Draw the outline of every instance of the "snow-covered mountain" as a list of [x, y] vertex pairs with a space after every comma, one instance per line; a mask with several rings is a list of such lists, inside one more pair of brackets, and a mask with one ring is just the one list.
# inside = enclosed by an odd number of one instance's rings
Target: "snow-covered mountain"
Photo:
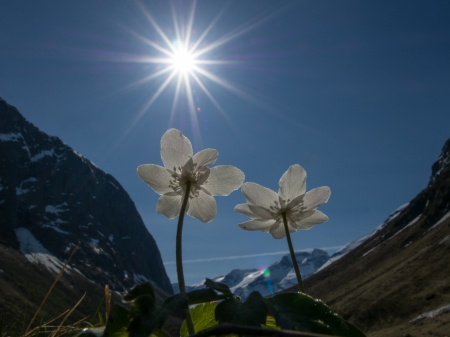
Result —
[[[297, 284], [295, 273], [290, 255], [283, 256], [281, 260], [274, 263], [264, 270], [252, 269], [248, 269], [244, 270], [236, 269], [224, 276], [215, 277], [212, 280], [228, 285], [234, 294], [245, 298], [253, 291], [258, 291], [264, 296], [272, 294], [291, 287]], [[296, 257], [303, 279], [307, 278], [316, 272], [322, 265], [328, 261], [330, 257], [327, 252], [319, 249], [314, 249], [311, 253], [307, 252], [296, 252]], [[197, 284], [186, 287], [188, 291], [203, 288], [204, 280]], [[179, 292], [178, 284], [172, 284], [175, 293]]]
[[46, 268], [56, 274], [79, 241], [80, 246], [70, 263], [67, 273], [75, 271], [100, 285], [108, 284], [112, 290], [123, 291], [139, 283], [149, 281], [153, 282], [168, 293], [172, 291], [156, 242], [145, 226], [132, 200], [117, 180], [97, 167], [89, 160], [75, 151], [56, 137], [49, 136], [30, 123], [13, 107], [0, 98], [0, 244], [18, 250], [32, 263]]

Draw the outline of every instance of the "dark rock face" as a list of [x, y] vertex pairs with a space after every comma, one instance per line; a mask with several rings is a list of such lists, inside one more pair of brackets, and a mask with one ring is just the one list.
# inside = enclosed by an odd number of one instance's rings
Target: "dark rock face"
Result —
[[29, 259], [39, 253], [65, 261], [78, 241], [82, 242], [70, 265], [91, 280], [101, 285], [109, 284], [112, 289], [122, 291], [144, 281], [151, 281], [171, 295], [172, 291], [156, 242], [148, 231], [128, 194], [112, 176], [102, 171], [87, 159], [62, 142], [59, 138], [50, 136], [42, 132], [29, 122], [13, 107], [0, 98], [0, 243], [22, 251]]

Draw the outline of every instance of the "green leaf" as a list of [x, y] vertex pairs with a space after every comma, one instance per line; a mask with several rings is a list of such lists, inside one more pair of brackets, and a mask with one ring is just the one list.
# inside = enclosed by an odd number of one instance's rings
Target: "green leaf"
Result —
[[[193, 320], [194, 326], [195, 331], [198, 332], [204, 330], [213, 326], [217, 325], [218, 323], [215, 319], [215, 310], [218, 303], [207, 303], [198, 305], [194, 308], [190, 310], [191, 315]], [[185, 337], [189, 336], [187, 328], [186, 321], [184, 321], [181, 328], [180, 333], [181, 337]]]
[[130, 315], [132, 318], [127, 330], [129, 333], [129, 337], [148, 337], [155, 329], [160, 328], [163, 324], [167, 316], [166, 311], [156, 306], [154, 302], [154, 298], [150, 295], [141, 295], [134, 300], [132, 309]]
[[100, 326], [104, 326], [105, 325], [103, 319], [103, 318], [100, 312], [96, 312], [98, 313], [99, 324]]
[[233, 295], [230, 290], [228, 286], [224, 284], [213, 281], [212, 280], [207, 278], [204, 283], [205, 286], [209, 288], [213, 289], [221, 293], [226, 297], [229, 298], [229, 297], [233, 297]]
[[277, 326], [275, 318], [272, 316], [268, 315], [266, 319], [266, 321], [265, 325], [261, 326], [264, 328], [269, 329], [281, 330], [282, 329], [278, 326]]
[[185, 294], [188, 296], [189, 305], [194, 305], [196, 304], [212, 302], [221, 300], [226, 298], [226, 296], [222, 295], [218, 295], [215, 291], [210, 288], [205, 288], [207, 289], [202, 289], [194, 290]]
[[129, 316], [130, 312], [126, 309], [119, 305], [114, 305], [107, 323], [103, 337], [128, 337], [127, 327], [129, 323]]
[[162, 329], [159, 328], [154, 330], [152, 335], [150, 336], [153, 337], [170, 337], [167, 332], [166, 332]]
[[138, 297], [144, 295], [148, 295], [153, 298], [153, 303], [155, 300], [154, 289], [152, 285], [149, 283], [142, 283], [144, 284], [137, 285], [127, 294], [123, 297], [123, 301], [127, 302], [131, 302], [132, 301]]
[[279, 326], [283, 329], [294, 330], [346, 337], [364, 337], [365, 335], [355, 327], [331, 311], [324, 303], [309, 296], [299, 293], [287, 293], [277, 295], [267, 300], [270, 312], [275, 318], [277, 326]]
[[268, 311], [267, 305], [264, 299], [259, 292], [253, 291], [243, 304], [241, 302], [233, 298], [224, 300], [217, 305], [215, 312], [215, 319], [220, 323], [229, 323], [241, 325], [256, 326], [260, 327], [261, 325], [265, 325]]
[[189, 306], [188, 303], [188, 298], [187, 294], [177, 294], [166, 299], [163, 306], [163, 310], [165, 310], [168, 315], [174, 316], [179, 318], [184, 319]]

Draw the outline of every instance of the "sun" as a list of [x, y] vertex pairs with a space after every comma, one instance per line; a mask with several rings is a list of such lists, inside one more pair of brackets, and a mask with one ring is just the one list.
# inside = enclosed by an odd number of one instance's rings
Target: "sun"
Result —
[[[225, 11], [225, 6], [205, 29], [193, 35], [193, 30], [196, 1], [193, 1], [189, 10], [176, 8], [174, 2], [170, 2], [173, 21], [173, 28], [170, 34], [161, 28], [142, 2], [137, 3], [141, 11], [145, 16], [150, 25], [157, 34], [159, 39], [152, 39], [128, 29], [130, 33], [146, 44], [151, 47], [147, 56], [138, 56], [130, 58], [129, 62], [134, 62], [157, 65], [156, 70], [146, 76], [122, 89], [123, 90], [139, 85], [143, 85], [153, 80], [160, 79], [160, 86], [149, 94], [149, 98], [137, 113], [123, 135], [118, 141], [119, 144], [132, 130], [139, 121], [166, 89], [172, 84], [175, 89], [170, 111], [169, 126], [172, 126], [173, 121], [176, 111], [188, 111], [192, 128], [195, 134], [200, 135], [198, 120], [198, 115], [202, 109], [197, 104], [197, 98], [199, 94], [203, 94], [226, 120], [231, 123], [227, 114], [209, 90], [207, 85], [215, 84], [237, 96], [260, 106], [264, 106], [252, 94], [235, 83], [231, 83], [214, 73], [214, 67], [244, 62], [237, 60], [225, 60], [217, 59], [217, 51], [214, 59], [207, 58], [210, 52], [224, 45], [255, 28], [272, 17], [275, 13], [260, 15], [225, 34], [213, 40], [206, 41], [207, 36], [215, 26]], [[184, 17], [180, 17], [177, 13], [183, 13]], [[193, 84], [196, 92], [195, 98]], [[180, 22], [186, 23], [181, 26]], [[183, 105], [182, 109], [178, 108]]]
[[175, 70], [179, 73], [183, 74], [190, 73], [194, 70], [195, 60], [194, 56], [182, 43], [178, 43], [178, 45], [171, 58], [171, 61], [173, 65]]

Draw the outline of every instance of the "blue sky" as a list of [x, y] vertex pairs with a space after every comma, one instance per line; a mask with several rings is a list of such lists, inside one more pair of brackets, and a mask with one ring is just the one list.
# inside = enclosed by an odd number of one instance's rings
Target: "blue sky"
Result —
[[[169, 48], [143, 11], [148, 12], [172, 44], [176, 37], [170, 3], [165, 1], [60, 2], [8, 1], [0, 3], [0, 96], [13, 105], [31, 122], [48, 134], [57, 136], [118, 180], [131, 196], [150, 232], [156, 239], [171, 280], [176, 281], [174, 260], [176, 222], [156, 213], [155, 208], [158, 196], [137, 177], [136, 166], [146, 163], [162, 164], [159, 152], [161, 135], [170, 127], [178, 128], [192, 141], [195, 152], [207, 147], [219, 150], [218, 165], [233, 165], [244, 171], [247, 180], [277, 190], [279, 179], [291, 164], [301, 164], [307, 171], [307, 190], [327, 184], [332, 192], [329, 202], [320, 208], [331, 219], [326, 223], [292, 235], [295, 250], [340, 246], [373, 230], [396, 208], [409, 201], [427, 184], [433, 164], [450, 132], [450, 4], [446, 1], [293, 1], [197, 1], [191, 35], [193, 44], [217, 17], [212, 27], [199, 45], [200, 49], [228, 39], [200, 57], [204, 60], [227, 62], [200, 66], [227, 85], [222, 85], [198, 72], [198, 78], [220, 107], [216, 106], [195, 80], [190, 77], [195, 113], [190, 112], [188, 96], [183, 90], [172, 113], [176, 84], [175, 78], [147, 109], [148, 103], [168, 77], [162, 76], [134, 86], [139, 81], [163, 69], [167, 65], [138, 61], [167, 57], [148, 42]], [[274, 240], [268, 233], [243, 231], [236, 225], [247, 218], [232, 211], [235, 205], [245, 201], [239, 190], [226, 197], [217, 197], [218, 211], [216, 219], [207, 225], [187, 216], [184, 228], [184, 259], [191, 262], [185, 264], [186, 284], [225, 273], [235, 268], [260, 268], [276, 261], [287, 248], [286, 240]], [[188, 26], [193, 1], [172, 2], [179, 28]]]

